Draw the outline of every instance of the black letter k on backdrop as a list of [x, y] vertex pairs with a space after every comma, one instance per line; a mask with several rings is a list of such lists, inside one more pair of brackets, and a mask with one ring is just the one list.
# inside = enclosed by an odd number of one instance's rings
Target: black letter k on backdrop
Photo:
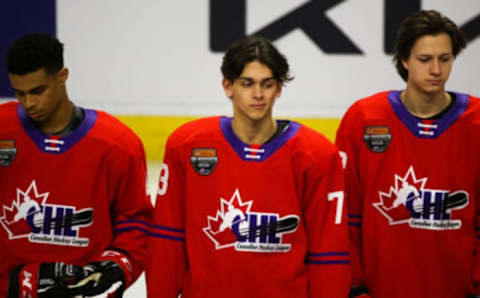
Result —
[[[360, 54], [363, 52], [324, 14], [328, 9], [346, 0], [311, 0], [292, 11], [288, 12], [280, 18], [273, 21], [264, 27], [251, 34], [262, 36], [271, 40], [275, 40], [298, 28], [302, 30], [317, 46], [327, 53], [337, 53]], [[246, 0], [210, 0], [210, 47], [213, 52], [222, 52], [230, 43], [247, 35], [246, 30]]]

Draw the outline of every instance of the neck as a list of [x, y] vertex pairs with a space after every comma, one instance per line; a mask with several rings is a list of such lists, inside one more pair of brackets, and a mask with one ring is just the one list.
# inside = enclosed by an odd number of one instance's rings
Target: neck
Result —
[[74, 111], [74, 106], [72, 102], [67, 98], [57, 109], [54, 113], [51, 118], [44, 122], [38, 124], [38, 126], [44, 133], [49, 134], [55, 133], [64, 129], [69, 123], [71, 119], [72, 115]]
[[442, 111], [450, 104], [451, 100], [450, 95], [444, 90], [434, 93], [429, 93], [419, 92], [416, 90], [408, 87], [403, 91], [401, 95], [401, 99], [404, 105], [409, 112], [413, 115], [420, 118], [428, 118], [436, 115]]
[[232, 121], [232, 128], [234, 132], [240, 140], [247, 144], [263, 144], [276, 132], [277, 126], [276, 122], [273, 118], [269, 118], [264, 120], [254, 121], [241, 121], [238, 117], [234, 117]]

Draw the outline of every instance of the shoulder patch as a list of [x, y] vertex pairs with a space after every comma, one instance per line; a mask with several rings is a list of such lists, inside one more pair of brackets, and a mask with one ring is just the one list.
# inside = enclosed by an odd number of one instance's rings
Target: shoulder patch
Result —
[[392, 138], [389, 127], [387, 126], [366, 126], [364, 132], [363, 139], [369, 150], [375, 153], [383, 153], [387, 149]]
[[11, 165], [16, 155], [17, 151], [17, 149], [14, 140], [0, 140], [0, 166], [6, 167]]
[[190, 159], [191, 164], [193, 168], [199, 175], [204, 176], [211, 174], [215, 168], [218, 162], [218, 158], [217, 153], [215, 148], [193, 148], [192, 153]]

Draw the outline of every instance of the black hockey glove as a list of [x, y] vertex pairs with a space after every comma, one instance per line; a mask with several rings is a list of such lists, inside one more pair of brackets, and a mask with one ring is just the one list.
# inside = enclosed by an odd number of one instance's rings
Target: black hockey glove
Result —
[[480, 298], [480, 295], [470, 294], [469, 295], [468, 293], [467, 298]]
[[37, 297], [41, 298], [54, 297], [70, 297], [70, 294], [67, 288], [69, 284], [75, 284], [84, 277], [83, 272], [83, 268], [79, 266], [58, 262], [54, 263], [39, 263], [23, 265], [16, 268], [10, 273], [7, 298], [30, 297]]
[[350, 293], [349, 298], [357, 298], [355, 297], [361, 298], [365, 298], [370, 297], [368, 290], [365, 286], [352, 286]]
[[68, 287], [70, 291], [77, 294], [80, 293], [85, 297], [90, 297], [100, 295], [103, 297], [115, 297], [119, 298], [123, 296], [125, 280], [124, 274], [121, 266], [114, 262], [109, 260], [103, 260], [105, 261], [93, 262], [88, 264], [83, 267], [83, 275], [86, 277], [77, 283]]

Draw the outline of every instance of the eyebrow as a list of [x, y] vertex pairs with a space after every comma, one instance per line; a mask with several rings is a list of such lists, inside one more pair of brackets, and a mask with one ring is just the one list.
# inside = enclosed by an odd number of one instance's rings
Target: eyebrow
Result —
[[[252, 78], [248, 77], [239, 77], [236, 79], [251, 81], [256, 81]], [[269, 78], [265, 78], [260, 81], [263, 82], [271, 80], [277, 80], [273, 77], [267, 77]]]
[[24, 94], [28, 93], [31, 93], [37, 91], [39, 89], [44, 88], [47, 86], [45, 85], [39, 85], [41, 86], [37, 86], [27, 91], [24, 91], [13, 88], [11, 89], [16, 93]]
[[[435, 55], [423, 53], [424, 54], [420, 53], [418, 54], [416, 54], [416, 56], [423, 57], [431, 57], [435, 56]], [[446, 56], [453, 55], [453, 52], [444, 52], [446, 53], [442, 53], [437, 56]]]

